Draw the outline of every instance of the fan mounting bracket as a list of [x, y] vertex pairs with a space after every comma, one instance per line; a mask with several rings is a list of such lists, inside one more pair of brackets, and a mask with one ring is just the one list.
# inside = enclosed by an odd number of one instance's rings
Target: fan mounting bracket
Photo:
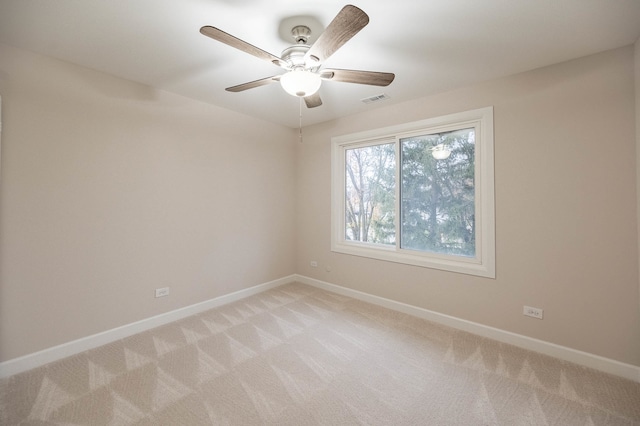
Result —
[[307, 44], [310, 36], [311, 35], [311, 31], [309, 27], [305, 25], [297, 25], [291, 29], [291, 34], [296, 44]]

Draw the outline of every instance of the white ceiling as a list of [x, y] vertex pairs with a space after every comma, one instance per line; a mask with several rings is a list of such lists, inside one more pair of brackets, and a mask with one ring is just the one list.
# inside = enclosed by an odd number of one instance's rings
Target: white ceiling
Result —
[[[333, 0], [0, 0], [0, 42], [47, 55], [287, 126], [298, 127], [299, 100], [285, 93], [277, 83], [237, 93], [225, 92], [226, 87], [282, 73], [280, 68], [199, 34], [200, 26], [212, 25], [277, 56], [291, 43], [282, 36], [298, 23], [326, 26], [346, 3]], [[369, 24], [325, 62], [326, 67], [392, 72], [397, 76], [389, 87], [380, 87], [325, 81], [320, 91], [324, 104], [314, 109], [303, 108], [303, 124], [308, 125], [486, 80], [520, 72], [634, 43], [640, 36], [640, 0], [360, 0], [354, 3], [370, 16]], [[386, 93], [390, 100], [365, 105], [360, 99]]]

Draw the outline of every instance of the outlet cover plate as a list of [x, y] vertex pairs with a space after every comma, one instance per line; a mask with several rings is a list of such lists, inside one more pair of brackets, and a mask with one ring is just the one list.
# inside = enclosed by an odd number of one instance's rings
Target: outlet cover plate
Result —
[[157, 288], [155, 291], [155, 297], [157, 298], [167, 296], [169, 295], [169, 287], [166, 287], [162, 288]]
[[523, 308], [523, 313], [526, 317], [527, 316], [542, 320], [543, 318], [543, 309], [533, 307], [525, 306]]

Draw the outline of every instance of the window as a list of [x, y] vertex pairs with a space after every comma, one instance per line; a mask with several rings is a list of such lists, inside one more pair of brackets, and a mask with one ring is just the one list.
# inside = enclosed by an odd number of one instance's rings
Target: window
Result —
[[337, 252], [420, 266], [495, 278], [494, 192], [493, 171], [493, 109], [489, 107], [387, 128], [333, 138], [332, 143], [332, 250]]

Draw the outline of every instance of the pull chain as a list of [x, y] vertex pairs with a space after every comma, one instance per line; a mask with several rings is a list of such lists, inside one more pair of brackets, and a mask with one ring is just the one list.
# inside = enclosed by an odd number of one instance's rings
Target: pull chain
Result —
[[302, 106], [303, 98], [301, 97], [299, 97], [299, 140], [301, 144], [303, 142], [302, 125]]

